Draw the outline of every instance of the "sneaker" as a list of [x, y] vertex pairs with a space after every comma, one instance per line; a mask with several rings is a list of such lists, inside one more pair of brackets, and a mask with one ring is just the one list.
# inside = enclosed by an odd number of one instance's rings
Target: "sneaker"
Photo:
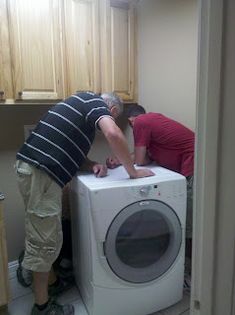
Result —
[[60, 305], [58, 304], [54, 301], [50, 300], [47, 307], [44, 310], [40, 310], [34, 305], [31, 312], [31, 315], [74, 315], [74, 306], [70, 304], [64, 305]]
[[28, 287], [32, 285], [33, 278], [32, 273], [32, 271], [31, 271], [19, 266], [17, 269], [16, 273], [17, 275], [17, 279], [20, 284], [24, 287]]
[[75, 282], [74, 283], [74, 278], [70, 278], [66, 279], [67, 278], [62, 279], [61, 277], [58, 277], [58, 282], [57, 284], [53, 284], [48, 286], [48, 294], [50, 297], [54, 297], [59, 295], [64, 292], [68, 290], [72, 287], [74, 286]]
[[67, 259], [62, 259], [60, 263], [55, 270], [60, 278], [65, 279], [70, 279], [74, 278], [73, 271], [72, 261]]
[[23, 287], [29, 287], [32, 283], [33, 279], [33, 275], [32, 271], [26, 269], [22, 266], [22, 262], [24, 257], [24, 249], [20, 254], [18, 260], [18, 267], [16, 273], [18, 281]]

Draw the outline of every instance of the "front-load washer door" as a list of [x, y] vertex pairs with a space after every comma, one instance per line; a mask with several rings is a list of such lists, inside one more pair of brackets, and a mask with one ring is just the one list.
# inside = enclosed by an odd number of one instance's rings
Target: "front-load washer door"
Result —
[[162, 202], [154, 200], [144, 200], [131, 204], [126, 207], [115, 217], [110, 226], [106, 236], [106, 240], [104, 245], [105, 253], [108, 263], [113, 272], [120, 278], [126, 281], [134, 283], [143, 283], [151, 281], [161, 276], [171, 267], [178, 255], [182, 241], [182, 230], [180, 222], [174, 210], [166, 204]]

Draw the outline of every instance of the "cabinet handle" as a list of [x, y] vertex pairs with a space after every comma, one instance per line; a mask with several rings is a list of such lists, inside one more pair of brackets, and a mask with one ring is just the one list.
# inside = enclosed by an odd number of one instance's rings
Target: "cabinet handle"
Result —
[[21, 99], [23, 94], [22, 91], [19, 91], [18, 94], [19, 99]]
[[1, 90], [0, 93], [0, 99], [3, 99], [4, 95], [4, 91]]

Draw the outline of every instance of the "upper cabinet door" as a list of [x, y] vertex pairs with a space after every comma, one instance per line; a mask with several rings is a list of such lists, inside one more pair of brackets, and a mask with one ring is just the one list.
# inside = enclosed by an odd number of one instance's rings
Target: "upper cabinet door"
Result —
[[133, 100], [135, 97], [134, 92], [135, 74], [135, 35], [134, 28], [135, 20], [134, 5], [120, 0], [104, 0], [101, 5], [101, 52], [102, 56], [101, 58], [104, 69], [101, 69], [102, 81], [102, 90], [115, 92], [125, 100]]
[[99, 45], [99, 12], [98, 5], [99, 0], [66, 0], [64, 3], [64, 20], [65, 52], [67, 69], [66, 76], [68, 94], [71, 94], [77, 91], [89, 91], [100, 92], [100, 71], [99, 64], [100, 66]]
[[7, 11], [7, 7], [6, 0], [1, 0], [0, 3], [0, 101], [2, 101], [6, 99], [12, 99], [13, 97], [12, 83], [11, 66], [10, 50], [9, 37], [8, 26]]
[[63, 67], [61, 55], [62, 51], [61, 41], [60, 16], [60, 0], [8, 0], [9, 4], [9, 30], [11, 42], [11, 51], [13, 67], [13, 75], [14, 95], [16, 99], [58, 99], [63, 98], [64, 94], [63, 77]]

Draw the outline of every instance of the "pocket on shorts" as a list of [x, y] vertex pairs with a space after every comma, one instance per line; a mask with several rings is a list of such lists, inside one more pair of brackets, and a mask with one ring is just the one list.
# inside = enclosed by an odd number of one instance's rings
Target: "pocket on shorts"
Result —
[[60, 186], [46, 174], [42, 173], [43, 176], [41, 178], [39, 183], [38, 184], [38, 188], [40, 184], [41, 185], [41, 189], [37, 190], [35, 186], [33, 192], [34, 196], [34, 209], [32, 212], [42, 217], [58, 215], [61, 215], [62, 209], [62, 190]]
[[25, 205], [27, 205], [30, 193], [31, 182], [32, 174], [32, 169], [30, 165], [22, 161], [18, 160], [17, 162], [16, 160], [15, 168], [17, 176], [17, 179], [19, 190], [24, 200]]
[[26, 218], [26, 240], [25, 263], [28, 265], [33, 265], [37, 266], [35, 271], [48, 271], [51, 265], [57, 258], [61, 249], [62, 243], [62, 233], [61, 220], [60, 216], [56, 215], [43, 218], [34, 214], [27, 213]]
[[60, 215], [56, 215], [43, 217], [32, 214], [26, 214], [26, 238], [28, 246], [27, 249], [32, 255], [38, 255], [42, 258], [48, 260], [55, 259], [55, 256], [57, 256], [61, 248], [62, 244], [62, 231], [61, 220]]
[[27, 163], [23, 161], [19, 160], [17, 160], [15, 164], [16, 173], [22, 175], [32, 175], [32, 167]]

